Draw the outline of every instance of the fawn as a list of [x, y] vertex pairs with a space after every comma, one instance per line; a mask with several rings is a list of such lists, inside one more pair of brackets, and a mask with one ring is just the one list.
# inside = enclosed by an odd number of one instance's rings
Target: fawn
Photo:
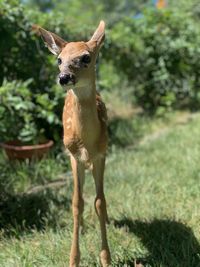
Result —
[[107, 115], [106, 108], [100, 96], [96, 91], [96, 87], [95, 82], [96, 78], [95, 71], [95, 65], [98, 54], [105, 37], [105, 24], [102, 20], [98, 27], [89, 41], [85, 42], [67, 42], [55, 34], [44, 29], [38, 26], [33, 26], [40, 35], [51, 52], [58, 57], [58, 63], [60, 72], [58, 80], [62, 87], [68, 90], [67, 91], [63, 112], [64, 144], [68, 151], [70, 156], [72, 170], [73, 174], [74, 188], [72, 204], [74, 222], [72, 243], [70, 257], [70, 267], [75, 267], [79, 266], [80, 257], [79, 242], [79, 229], [82, 224], [82, 217], [84, 208], [83, 189], [85, 174], [85, 168], [91, 167], [95, 183], [96, 192], [95, 209], [100, 223], [102, 246], [101, 244], [100, 260], [103, 267], [109, 266], [111, 260], [106, 231], [106, 223], [108, 219], [106, 207], [106, 202], [104, 194], [104, 176], [105, 160], [107, 144]]

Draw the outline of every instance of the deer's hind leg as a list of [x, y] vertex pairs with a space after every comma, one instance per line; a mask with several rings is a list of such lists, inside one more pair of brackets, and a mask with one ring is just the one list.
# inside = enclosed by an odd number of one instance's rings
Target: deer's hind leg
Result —
[[85, 176], [85, 168], [83, 164], [75, 159], [72, 155], [71, 158], [71, 163], [73, 175], [74, 183], [74, 188], [72, 204], [73, 216], [74, 221], [73, 234], [70, 257], [70, 267], [78, 267], [79, 265], [80, 259], [79, 238], [79, 231], [80, 225], [82, 221], [82, 217], [84, 208], [84, 202], [82, 194], [83, 192], [83, 188]]
[[95, 209], [99, 220], [101, 233], [101, 242], [102, 240], [100, 258], [102, 266], [105, 267], [109, 266], [111, 261], [109, 248], [108, 246], [106, 228], [106, 220], [108, 219], [106, 206], [106, 202], [104, 192], [104, 174], [105, 162], [105, 158], [99, 158], [93, 162], [93, 175], [95, 182], [96, 194], [95, 203]]

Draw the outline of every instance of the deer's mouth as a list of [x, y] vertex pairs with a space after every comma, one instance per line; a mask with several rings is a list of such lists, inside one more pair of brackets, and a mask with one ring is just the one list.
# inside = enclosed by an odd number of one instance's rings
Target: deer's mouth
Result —
[[70, 80], [71, 84], [75, 86], [75, 85], [77, 82], [75, 75], [72, 75], [72, 76]]

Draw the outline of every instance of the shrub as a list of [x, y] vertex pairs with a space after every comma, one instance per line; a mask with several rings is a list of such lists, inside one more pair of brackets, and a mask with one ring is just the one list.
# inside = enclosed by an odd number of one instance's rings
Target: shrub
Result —
[[[51, 75], [48, 74], [48, 69], [44, 68], [44, 64], [46, 61], [46, 59], [40, 48], [37, 46], [37, 42], [31, 34], [31, 23], [24, 14], [24, 10], [22, 6], [18, 1], [2, 1], [0, 4], [0, 22], [1, 26], [0, 31], [0, 52], [2, 56], [1, 60], [0, 71], [0, 82], [2, 83], [5, 77], [8, 81], [12, 81], [13, 79], [26, 80], [33, 77], [33, 81], [31, 87], [35, 89], [41, 88], [45, 89], [51, 82]], [[48, 75], [48, 80], [44, 77]]]
[[111, 33], [110, 51], [107, 55], [107, 58], [115, 54], [113, 60], [118, 71], [126, 74], [127, 78], [132, 85], [132, 95], [136, 97], [136, 102], [148, 111], [153, 112], [162, 107], [180, 107], [184, 105], [188, 107], [194, 106], [198, 107], [199, 103], [199, 89], [200, 83], [199, 79], [200, 65], [200, 32], [196, 22], [191, 15], [174, 10], [167, 9], [162, 11], [157, 11], [153, 10], [144, 13], [144, 16], [140, 19], [126, 19], [116, 24]]
[[22, 141], [30, 141], [36, 137], [36, 126], [32, 115], [36, 106], [32, 102], [30, 91], [28, 89], [28, 84], [30, 84], [31, 80], [24, 82], [16, 82], [14, 81], [7, 84], [6, 80], [0, 88], [0, 133], [1, 137], [5, 140], [13, 140], [18, 139]]
[[63, 100], [62, 94], [56, 93], [53, 99], [50, 99], [46, 93], [42, 94], [33, 94], [28, 87], [33, 80], [28, 80], [23, 82], [18, 81], [14, 81], [10, 82], [4, 81], [2, 86], [0, 88], [0, 134], [2, 141], [14, 140], [16, 139], [26, 143], [38, 143], [42, 141], [48, 137], [51, 138], [58, 139], [58, 132], [61, 136], [61, 123], [60, 119], [57, 114], [61, 113], [56, 110], [59, 106], [58, 102]]

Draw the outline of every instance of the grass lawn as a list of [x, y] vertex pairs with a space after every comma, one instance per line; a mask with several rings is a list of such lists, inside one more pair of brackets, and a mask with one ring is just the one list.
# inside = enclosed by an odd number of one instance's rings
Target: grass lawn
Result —
[[[171, 125], [145, 138], [133, 146], [125, 149], [113, 149], [108, 157], [105, 177], [105, 190], [108, 206], [108, 211], [111, 222], [108, 228], [108, 237], [113, 261], [111, 266], [182, 267], [200, 267], [200, 143], [200, 115], [198, 114], [187, 121], [180, 121]], [[2, 153], [0, 157], [1, 179], [1, 185], [5, 192], [0, 195], [0, 267], [61, 267], [68, 266], [68, 262], [72, 231], [72, 218], [70, 205], [72, 192], [72, 180], [68, 163], [64, 155], [60, 155], [55, 159], [49, 158], [37, 163], [9, 164]], [[99, 232], [99, 227], [93, 206], [95, 195], [92, 177], [88, 173], [84, 189], [85, 203], [85, 231], [80, 240], [82, 256], [81, 261], [81, 267], [100, 266], [98, 256], [100, 247]]]

